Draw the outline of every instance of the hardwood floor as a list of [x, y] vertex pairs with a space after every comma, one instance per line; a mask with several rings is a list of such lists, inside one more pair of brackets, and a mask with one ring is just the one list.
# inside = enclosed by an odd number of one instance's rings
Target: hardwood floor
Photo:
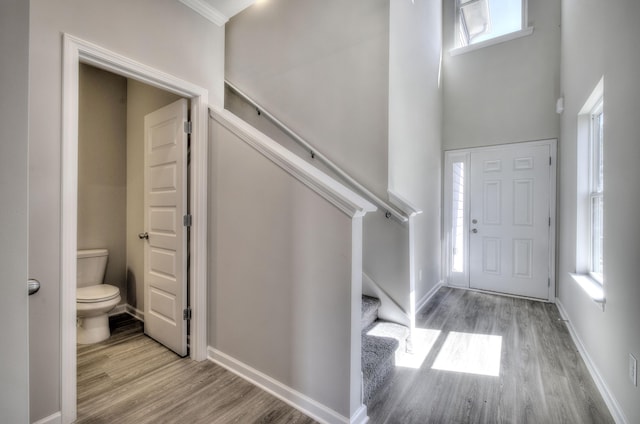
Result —
[[[531, 423], [535, 424], [560, 423], [614, 423], [554, 305], [469, 291], [442, 288], [417, 317], [417, 327], [434, 331], [438, 336], [419, 369], [397, 367], [387, 385], [378, 392], [369, 409], [370, 423], [436, 423]], [[123, 314], [111, 320], [115, 327], [111, 338], [105, 343], [78, 347], [78, 423], [311, 423], [315, 422], [269, 394], [209, 361], [197, 362], [181, 358], [142, 334], [142, 324]], [[433, 365], [451, 333], [464, 333], [457, 338], [466, 341], [459, 346], [448, 347], [451, 357], [464, 359], [464, 349], [474, 346], [475, 340], [467, 334], [500, 336], [499, 376], [491, 376], [433, 369]], [[489, 363], [491, 350], [472, 353], [478, 364]]]
[[[387, 385], [376, 395], [369, 409], [371, 423], [555, 423], [614, 423], [612, 418], [581, 358], [555, 305], [470, 291], [441, 288], [416, 318], [417, 328], [441, 331], [420, 369], [397, 368]], [[450, 334], [454, 332], [500, 336], [501, 346], [499, 377], [433, 369], [433, 364]], [[460, 358], [464, 358], [466, 348], [473, 345], [472, 336], [463, 337], [467, 342], [453, 351]], [[477, 355], [483, 355], [482, 350], [470, 356], [472, 363]], [[481, 339], [476, 347], [483, 348]]]
[[120, 315], [111, 319], [112, 335], [107, 342], [91, 345], [78, 345], [78, 423], [140, 424], [151, 423], [296, 423], [305, 424], [316, 422], [269, 394], [210, 361], [195, 362], [187, 358], [181, 358], [143, 334], [142, 323], [126, 315]]

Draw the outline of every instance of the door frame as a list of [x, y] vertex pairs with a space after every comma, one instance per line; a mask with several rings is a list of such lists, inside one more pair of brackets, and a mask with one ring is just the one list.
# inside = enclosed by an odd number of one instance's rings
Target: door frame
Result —
[[[544, 140], [530, 141], [461, 149], [449, 150], [444, 151], [443, 184], [443, 212], [442, 223], [443, 227], [442, 250], [442, 266], [444, 278], [447, 285], [454, 287], [475, 290], [470, 287], [469, 272], [469, 190], [465, 190], [464, 197], [464, 274], [458, 282], [453, 281], [451, 269], [452, 257], [451, 253], [453, 248], [451, 238], [452, 218], [451, 214], [452, 174], [452, 163], [461, 161], [465, 163], [465, 167], [468, 171], [472, 152], [501, 149], [507, 147], [523, 146], [521, 147], [549, 146], [551, 161], [549, 180], [549, 214], [551, 221], [549, 228], [549, 275], [550, 281], [547, 301], [554, 303], [556, 296], [556, 229], [557, 213], [556, 209], [557, 171], [557, 139], [546, 139]], [[468, 188], [468, 178], [465, 178], [465, 188]], [[507, 296], [522, 297], [506, 294]]]
[[77, 416], [76, 301], [78, 150], [78, 119], [79, 63], [85, 63], [128, 78], [133, 79], [189, 99], [191, 103], [192, 132], [191, 136], [190, 207], [192, 218], [190, 245], [190, 261], [189, 302], [193, 312], [190, 324], [190, 358], [199, 362], [207, 358], [207, 226], [208, 209], [207, 204], [208, 146], [207, 142], [208, 120], [208, 90], [68, 34], [63, 34], [62, 111], [61, 220], [60, 224], [61, 244], [61, 324], [61, 411], [63, 424], [74, 422]]

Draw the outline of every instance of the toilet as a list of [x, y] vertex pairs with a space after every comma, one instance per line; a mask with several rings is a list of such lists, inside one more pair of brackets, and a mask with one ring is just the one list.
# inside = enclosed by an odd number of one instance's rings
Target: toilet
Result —
[[77, 284], [76, 299], [77, 321], [77, 344], [84, 344], [98, 343], [109, 338], [110, 334], [108, 319], [108, 313], [118, 305], [121, 299], [118, 287], [103, 283], [108, 256], [108, 249], [77, 250]]

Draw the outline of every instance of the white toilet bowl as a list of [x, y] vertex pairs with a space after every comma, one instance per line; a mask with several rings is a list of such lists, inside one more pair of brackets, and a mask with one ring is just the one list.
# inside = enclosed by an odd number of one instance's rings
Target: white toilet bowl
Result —
[[110, 332], [108, 318], [108, 313], [118, 305], [121, 299], [118, 287], [103, 283], [108, 257], [108, 249], [93, 249], [89, 250], [77, 250], [77, 283], [76, 300], [77, 322], [77, 344], [89, 344], [104, 341], [110, 337]]
[[86, 344], [97, 343], [105, 340], [110, 337], [110, 332], [108, 320], [108, 313], [118, 305], [121, 299], [118, 288], [107, 284], [100, 284], [77, 289], [76, 298], [77, 324], [77, 344]]

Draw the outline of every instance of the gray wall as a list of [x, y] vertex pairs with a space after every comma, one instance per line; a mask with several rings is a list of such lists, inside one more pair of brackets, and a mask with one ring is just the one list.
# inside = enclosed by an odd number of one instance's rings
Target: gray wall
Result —
[[560, 34], [560, 0], [529, 1], [529, 25], [535, 27], [532, 35], [455, 56], [450, 55], [449, 50], [453, 47], [454, 27], [454, 1], [444, 1], [444, 19], [443, 84], [444, 93], [443, 146], [444, 150], [553, 138], [559, 137], [559, 119], [555, 112], [556, 99], [560, 96], [559, 86]]
[[145, 231], [144, 226], [144, 116], [179, 99], [177, 95], [158, 89], [134, 80], [128, 80], [127, 87], [126, 132], [127, 145], [126, 158], [126, 192], [126, 259], [127, 303], [144, 313], [144, 242], [137, 237], [138, 233]]
[[415, 298], [418, 302], [440, 279], [440, 223], [442, 124], [442, 92], [439, 79], [440, 57], [442, 46], [442, 6], [440, 2], [425, 0], [417, 0], [413, 3], [408, 1], [390, 1], [389, 108], [389, 188], [421, 209], [423, 213], [415, 217]]
[[4, 422], [22, 423], [28, 420], [29, 413], [28, 392], [28, 304], [26, 286], [27, 275], [28, 221], [27, 209], [28, 95], [28, 64], [29, 3], [21, 0], [0, 2], [0, 55], [3, 59], [0, 72], [0, 156], [0, 196], [2, 203], [0, 210], [0, 269], [2, 274], [0, 278], [0, 317], [5, 324], [0, 332], [0, 359], [0, 416]]
[[[636, 165], [640, 159], [640, 121], [638, 112], [640, 95], [640, 51], [637, 46], [640, 30], [636, 22], [640, 12], [640, 4], [636, 0], [603, 2], [595, 0], [563, 0], [562, 5], [562, 90], [565, 100], [565, 109], [561, 119], [559, 210], [560, 214], [558, 260], [559, 299], [593, 363], [626, 416], [628, 424], [640, 422], [640, 389], [632, 385], [628, 378], [628, 353], [640, 359], [640, 333], [637, 326], [640, 321], [640, 286], [637, 275], [640, 226], [637, 222], [637, 212], [640, 208], [640, 193], [636, 184], [640, 179], [640, 168]], [[605, 312], [601, 311], [572, 279], [567, 273], [576, 271], [576, 182], [577, 114], [602, 76], [604, 76], [605, 120], [604, 137], [605, 225], [604, 268], [606, 303]]]
[[224, 56], [224, 29], [215, 26], [180, 3], [173, 0], [143, 0], [132, 2], [121, 0], [107, 2], [95, 0], [32, 0], [30, 6], [29, 57], [30, 61], [29, 82], [29, 232], [29, 274], [43, 283], [42, 293], [30, 300], [29, 316], [30, 336], [30, 397], [31, 419], [35, 421], [60, 410], [60, 327], [60, 210], [61, 153], [62, 33], [69, 33], [90, 41], [138, 61], [208, 89], [210, 103], [222, 105]]
[[[210, 271], [213, 282], [209, 294], [209, 342], [212, 347], [240, 361], [346, 417], [350, 417], [359, 404], [359, 397], [351, 392], [352, 387], [359, 394], [359, 385], [352, 386], [351, 349], [353, 345], [351, 325], [352, 297], [352, 221], [348, 216], [259, 153], [219, 123], [210, 120], [211, 147], [210, 156], [210, 170], [216, 196], [211, 197], [209, 227], [210, 250], [215, 257]], [[360, 339], [356, 333], [357, 348]]]
[[122, 303], [126, 303], [126, 254], [125, 237], [126, 215], [127, 148], [126, 127], [127, 99], [127, 82], [126, 78], [86, 65], [81, 65], [79, 71], [79, 117], [78, 142], [78, 249], [105, 248], [109, 250], [109, 258], [104, 282], [118, 287], [122, 296]]
[[388, 47], [389, 3], [385, 0], [331, 0], [319, 2], [312, 0], [273, 0], [252, 6], [230, 20], [227, 26], [226, 51], [226, 77], [368, 188], [381, 197], [386, 198], [387, 181]]

